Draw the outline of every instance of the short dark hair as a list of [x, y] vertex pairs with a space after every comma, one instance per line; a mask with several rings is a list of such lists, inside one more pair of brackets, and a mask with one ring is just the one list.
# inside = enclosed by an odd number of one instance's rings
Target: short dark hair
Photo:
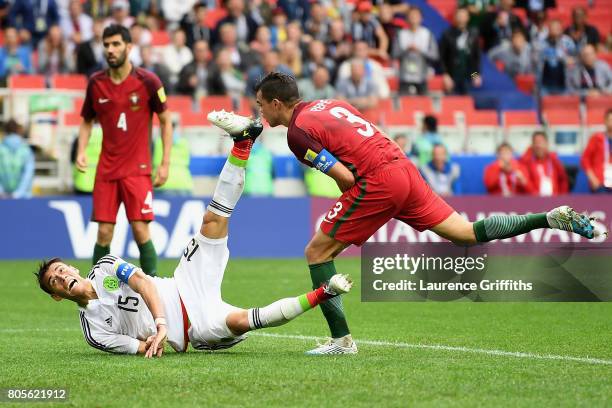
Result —
[[513, 149], [511, 145], [507, 142], [503, 142], [497, 147], [496, 152], [496, 153], [500, 154], [499, 153], [503, 148], [507, 148], [513, 151]]
[[102, 37], [104, 39], [116, 35], [121, 35], [122, 40], [126, 43], [132, 43], [131, 35], [129, 29], [121, 25], [117, 24], [111, 24], [104, 29]]
[[15, 119], [11, 118], [7, 122], [4, 127], [7, 134], [21, 134], [22, 127], [21, 126]]
[[62, 258], [57, 257], [47, 260], [42, 260], [38, 267], [38, 271], [34, 273], [37, 278], [40, 288], [45, 292], [51, 295], [53, 294], [47, 284], [45, 280], [45, 276], [49, 269], [51, 265], [57, 262], [62, 262]]
[[296, 80], [293, 76], [279, 72], [271, 72], [261, 79], [256, 85], [254, 89], [255, 93], [261, 91], [263, 98], [268, 101], [275, 99], [277, 99], [286, 105], [293, 105], [301, 100]]
[[604, 117], [604, 119], [608, 117], [608, 116], [612, 114], [612, 108], [610, 108], [606, 110]]
[[534, 131], [532, 135], [532, 142], [537, 136], [541, 136], [544, 137], [547, 141], [548, 139], [548, 138], [545, 132], [541, 130], [536, 130], [538, 131]]
[[426, 115], [423, 119], [423, 123], [426, 130], [430, 132], [436, 132], [437, 130], [438, 122], [436, 117], [432, 115]]

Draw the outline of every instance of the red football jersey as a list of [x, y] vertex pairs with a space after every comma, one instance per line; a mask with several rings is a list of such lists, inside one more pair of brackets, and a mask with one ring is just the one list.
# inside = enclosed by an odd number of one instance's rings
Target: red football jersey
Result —
[[395, 143], [383, 135], [376, 126], [364, 119], [357, 109], [346, 102], [337, 100], [318, 100], [311, 102], [301, 102], [295, 108], [288, 128], [287, 139], [289, 148], [302, 163], [312, 167], [314, 158], [324, 149], [350, 169], [357, 177], [361, 177], [373, 171], [378, 167], [395, 159], [406, 159], [404, 154]]
[[119, 84], [113, 83], [107, 71], [100, 71], [96, 73], [89, 79], [85, 101], [80, 115], [87, 121], [97, 118], [103, 130], [102, 150], [97, 168], [96, 178], [104, 180], [112, 180], [130, 176], [151, 174], [151, 144], [152, 116], [153, 112], [160, 113], [166, 110], [166, 96], [162, 83], [154, 73], [140, 68], [134, 68], [125, 80]]

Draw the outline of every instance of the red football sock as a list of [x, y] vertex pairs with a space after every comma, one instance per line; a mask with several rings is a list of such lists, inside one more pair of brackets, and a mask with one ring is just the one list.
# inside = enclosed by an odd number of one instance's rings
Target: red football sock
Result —
[[234, 142], [234, 145], [230, 153], [235, 157], [242, 160], [247, 160], [249, 157], [251, 149], [253, 145], [253, 141], [250, 139]]
[[322, 286], [306, 294], [307, 299], [312, 308], [322, 303], [335, 296], [327, 293], [324, 290], [324, 286]]

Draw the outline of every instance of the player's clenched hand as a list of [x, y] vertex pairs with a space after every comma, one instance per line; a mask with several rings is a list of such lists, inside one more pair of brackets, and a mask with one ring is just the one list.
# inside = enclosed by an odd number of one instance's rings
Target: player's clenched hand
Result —
[[145, 358], [151, 358], [155, 355], [160, 358], [162, 355], [167, 335], [167, 330], [166, 325], [157, 325], [157, 333], [155, 336], [151, 336], [147, 339], [145, 347], [146, 351]]
[[75, 162], [77, 170], [81, 172], [85, 172], [86, 171], [88, 166], [86, 154], [84, 152], [78, 154]]
[[167, 180], [168, 179], [169, 169], [168, 165], [161, 164], [158, 168], [155, 177], [154, 181], [154, 185], [155, 187], [159, 187], [163, 185]]

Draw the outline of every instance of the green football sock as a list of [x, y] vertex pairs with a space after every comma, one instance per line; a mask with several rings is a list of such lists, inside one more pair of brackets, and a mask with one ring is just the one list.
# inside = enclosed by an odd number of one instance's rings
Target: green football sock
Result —
[[502, 216], [492, 216], [476, 222], [472, 225], [478, 242], [486, 242], [497, 239], [503, 239], [523, 234], [535, 229], [550, 227], [546, 217], [546, 213], [539, 213], [535, 214]]
[[92, 264], [95, 265], [101, 258], [110, 253], [110, 246], [102, 246], [96, 243], [94, 247], [93, 255], [92, 260]]
[[157, 254], [152, 239], [142, 244], [137, 244], [140, 252], [140, 264], [142, 269], [147, 275], [152, 276], [156, 276], [157, 268]]
[[[333, 338], [339, 338], [350, 334], [347, 322], [344, 313], [341, 296], [337, 296], [323, 303], [319, 304], [328, 324]], [[330, 261], [322, 263], [309, 265], [310, 272], [313, 285], [313, 289], [319, 288], [323, 283], [327, 283], [332, 276], [336, 274], [336, 270], [333, 261]]]

